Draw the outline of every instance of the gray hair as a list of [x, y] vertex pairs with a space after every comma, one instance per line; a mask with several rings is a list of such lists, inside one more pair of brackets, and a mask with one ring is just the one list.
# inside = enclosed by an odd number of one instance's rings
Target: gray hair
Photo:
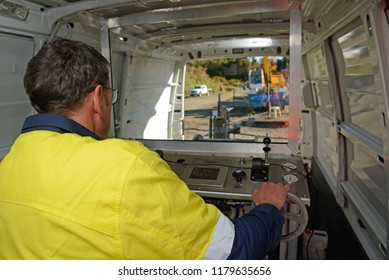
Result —
[[28, 64], [24, 78], [24, 87], [32, 105], [38, 113], [62, 113], [70, 111], [78, 107], [85, 99], [88, 93], [92, 91], [97, 85], [106, 85], [109, 79], [110, 66], [107, 60], [95, 49], [91, 46], [80, 42], [60, 38], [51, 42], [47, 42], [30, 61]]

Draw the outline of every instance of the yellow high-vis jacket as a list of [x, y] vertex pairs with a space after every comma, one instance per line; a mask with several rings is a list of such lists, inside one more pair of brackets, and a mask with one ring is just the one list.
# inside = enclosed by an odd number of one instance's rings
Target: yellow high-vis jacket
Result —
[[[215, 206], [204, 203], [203, 199], [188, 189], [186, 185], [155, 152], [149, 150], [137, 141], [114, 139], [99, 140], [89, 136], [83, 136], [76, 133], [60, 133], [42, 128], [28, 131], [21, 134], [16, 140], [10, 151], [0, 164], [0, 259], [190, 259], [227, 258], [234, 240], [234, 225]], [[64, 116], [55, 116], [60, 119]]]

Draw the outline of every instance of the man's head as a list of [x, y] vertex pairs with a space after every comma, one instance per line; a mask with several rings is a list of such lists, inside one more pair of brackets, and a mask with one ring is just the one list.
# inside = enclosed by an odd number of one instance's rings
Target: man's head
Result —
[[[111, 101], [109, 95], [109, 76], [110, 66], [108, 62], [97, 50], [90, 46], [83, 43], [64, 39], [58, 39], [44, 44], [37, 54], [32, 58], [28, 64], [24, 78], [24, 85], [27, 94], [33, 107], [40, 113], [51, 113], [62, 114], [74, 119], [104, 138], [109, 129], [109, 122], [111, 110]], [[100, 121], [105, 123], [97, 123]]]

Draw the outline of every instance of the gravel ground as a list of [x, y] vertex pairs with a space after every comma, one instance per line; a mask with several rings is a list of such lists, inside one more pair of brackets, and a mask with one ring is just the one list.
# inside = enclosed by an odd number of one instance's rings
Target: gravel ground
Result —
[[[230, 139], [238, 139], [262, 141], [263, 137], [267, 135], [272, 138], [273, 142], [287, 142], [288, 134], [287, 119], [288, 117], [284, 109], [281, 116], [276, 119], [272, 115], [269, 119], [267, 112], [257, 113], [253, 112], [249, 107], [244, 106], [242, 107], [236, 107], [230, 111], [229, 123], [231, 127], [235, 123], [245, 124], [248, 126], [241, 126], [240, 133], [228, 135]], [[205, 139], [209, 139], [209, 127], [210, 117], [217, 108], [219, 94], [210, 94], [209, 96], [193, 97], [187, 97], [185, 100], [185, 114], [184, 123], [186, 140], [192, 140], [196, 135], [200, 135]], [[224, 92], [220, 94], [220, 100], [228, 104], [233, 101], [238, 101], [238, 104], [245, 104], [245, 98], [248, 92], [243, 90], [235, 90], [235, 93], [231, 92]]]

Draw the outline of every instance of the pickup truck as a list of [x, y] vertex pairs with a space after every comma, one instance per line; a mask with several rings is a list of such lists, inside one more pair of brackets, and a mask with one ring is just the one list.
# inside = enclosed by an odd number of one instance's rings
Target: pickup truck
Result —
[[194, 96], [209, 95], [209, 93], [208, 89], [206, 85], [196, 85], [195, 87], [190, 90], [190, 96]]

